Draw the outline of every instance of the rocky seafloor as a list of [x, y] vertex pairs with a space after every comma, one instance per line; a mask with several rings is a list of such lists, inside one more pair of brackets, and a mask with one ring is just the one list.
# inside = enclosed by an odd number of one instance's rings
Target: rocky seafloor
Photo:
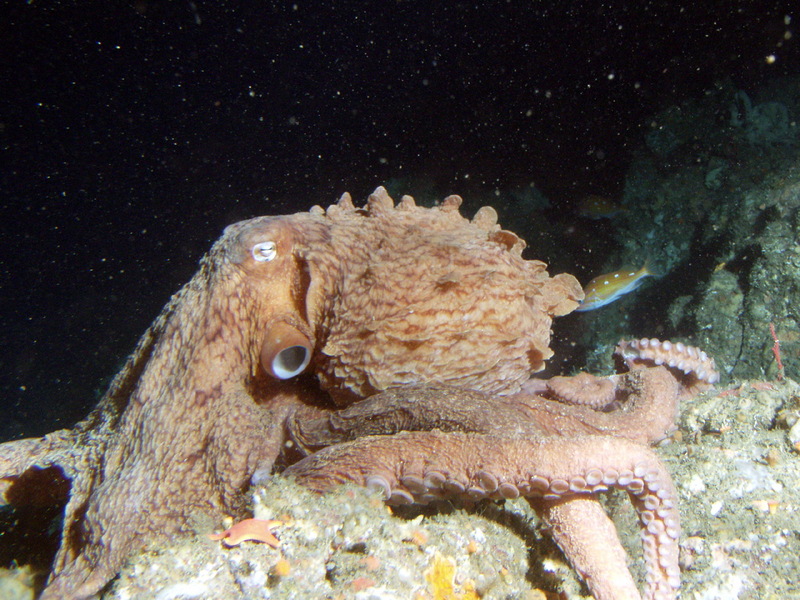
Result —
[[[536, 520], [524, 500], [482, 503], [470, 508], [442, 504], [435, 508], [388, 509], [372, 492], [350, 486], [326, 495], [315, 495], [278, 476], [271, 483], [254, 491], [255, 516], [286, 522], [275, 530], [282, 543], [276, 548], [250, 541], [232, 549], [206, 538], [211, 529], [199, 526], [197, 535], [135, 556], [103, 598], [109, 600], [354, 598], [359, 600], [509, 598], [574, 600], [591, 597]], [[682, 598], [691, 600], [800, 599], [800, 384], [788, 381], [749, 381], [703, 394], [683, 406], [676, 436], [657, 450], [672, 473], [679, 491], [683, 533], [680, 540], [683, 577]], [[637, 579], [643, 579], [636, 518], [624, 494], [612, 493], [605, 500], [626, 546]]]

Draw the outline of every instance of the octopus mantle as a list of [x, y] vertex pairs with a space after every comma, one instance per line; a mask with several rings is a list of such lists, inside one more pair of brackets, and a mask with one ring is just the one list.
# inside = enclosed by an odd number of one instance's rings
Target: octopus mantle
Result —
[[[281, 217], [260, 217], [229, 226], [201, 263], [198, 273], [174, 296], [148, 330], [96, 409], [73, 429], [0, 445], [0, 499], [17, 511], [19, 525], [5, 539], [42, 532], [51, 516], [63, 510], [63, 525], [42, 598], [82, 599], [97, 596], [115, 576], [128, 556], [147, 545], [179, 534], [196, 535], [198, 524], [247, 515], [247, 492], [251, 482], [284, 465], [303, 484], [320, 492], [347, 480], [379, 490], [390, 503], [427, 502], [443, 498], [490, 499], [525, 497], [549, 525], [552, 535], [597, 598], [639, 598], [614, 528], [595, 496], [604, 489], [625, 489], [640, 517], [647, 570], [646, 598], [675, 598], [680, 583], [677, 556], [679, 525], [675, 492], [666, 469], [648, 446], [671, 431], [679, 402], [717, 379], [712, 360], [694, 348], [649, 339], [621, 344], [617, 351], [621, 374], [603, 378], [586, 374], [542, 380], [530, 379], [552, 353], [549, 347], [552, 318], [575, 310], [583, 295], [572, 275], [549, 276], [542, 262], [522, 259], [523, 240], [498, 226], [495, 211], [485, 206], [470, 221], [459, 215], [460, 198], [452, 195], [435, 208], [420, 208], [407, 196], [396, 205], [383, 188], [378, 188], [363, 208], [356, 208], [346, 193], [336, 205]], [[36, 558], [22, 548], [14, 559]]]

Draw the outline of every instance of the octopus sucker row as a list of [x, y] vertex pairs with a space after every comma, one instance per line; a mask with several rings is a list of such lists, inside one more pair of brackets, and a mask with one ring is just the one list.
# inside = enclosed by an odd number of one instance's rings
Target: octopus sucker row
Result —
[[680, 587], [679, 549], [678, 543], [672, 543], [673, 539], [663, 524], [656, 520], [649, 520], [643, 529], [641, 535], [643, 552], [646, 567], [645, 578], [649, 592], [647, 597], [657, 599], [671, 599], [675, 597], [676, 590]]
[[607, 377], [598, 377], [585, 372], [581, 372], [571, 376], [554, 376], [543, 383], [548, 394], [558, 400], [570, 404], [588, 406], [597, 409], [606, 407], [615, 400], [617, 390], [614, 381]]
[[650, 598], [673, 598], [681, 583], [678, 559], [679, 518], [676, 493], [666, 468], [649, 449], [627, 440], [593, 435], [570, 439], [555, 437], [527, 442], [513, 441], [495, 436], [451, 433], [431, 439], [414, 433], [393, 436], [365, 438], [328, 448], [287, 469], [302, 484], [321, 491], [344, 479], [378, 491], [388, 504], [397, 505], [428, 502], [456, 497], [470, 501], [524, 497], [533, 500], [550, 501], [593, 494], [613, 488], [628, 492], [640, 520]]
[[415, 474], [404, 473], [398, 477], [387, 472], [370, 473], [363, 481], [367, 487], [380, 491], [389, 504], [427, 503], [460, 495], [471, 500], [490, 499], [513, 499], [521, 497], [541, 497], [547, 499], [557, 499], [567, 495], [596, 493], [613, 488], [624, 490], [641, 500], [640, 506], [643, 524], [656, 520], [664, 523], [670, 536], [677, 540], [679, 530], [673, 491], [662, 485], [662, 474], [641, 465], [633, 469], [591, 468], [579, 474], [567, 477], [557, 476], [548, 476], [538, 473], [503, 481], [488, 471], [477, 471], [470, 477], [458, 477], [440, 470], [428, 470]]
[[615, 349], [615, 355], [622, 359], [629, 368], [635, 368], [643, 364], [648, 365], [662, 365], [677, 369], [687, 375], [694, 376], [697, 380], [712, 385], [718, 382], [720, 377], [713, 358], [709, 357], [706, 352], [698, 348], [678, 342], [674, 343], [667, 340], [661, 341], [655, 338], [644, 338], [637, 340], [621, 341]]

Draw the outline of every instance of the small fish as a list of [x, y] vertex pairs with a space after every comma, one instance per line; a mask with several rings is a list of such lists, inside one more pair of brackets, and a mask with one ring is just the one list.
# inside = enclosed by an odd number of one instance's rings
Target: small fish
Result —
[[597, 195], [587, 195], [582, 199], [577, 208], [577, 212], [580, 217], [596, 220], [603, 219], [610, 219], [628, 211], [628, 209], [611, 199]]
[[631, 268], [625, 268], [618, 271], [598, 276], [591, 280], [584, 288], [585, 298], [580, 307], [575, 312], [582, 312], [596, 309], [611, 303], [638, 288], [646, 276], [652, 276], [646, 263], [638, 271]]

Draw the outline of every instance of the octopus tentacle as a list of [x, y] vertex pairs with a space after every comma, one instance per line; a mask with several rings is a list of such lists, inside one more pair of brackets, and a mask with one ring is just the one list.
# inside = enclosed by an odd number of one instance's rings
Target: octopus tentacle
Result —
[[528, 393], [502, 397], [450, 387], [405, 387], [392, 389], [361, 401], [345, 409], [329, 412], [305, 408], [298, 409], [287, 424], [288, 434], [296, 448], [306, 455], [323, 447], [370, 435], [389, 435], [404, 431], [428, 431], [433, 430], [484, 433], [503, 432], [507, 435], [527, 437], [550, 435], [600, 434], [618, 436], [646, 444], [661, 441], [675, 426], [675, 418], [681, 394], [679, 384], [665, 368], [651, 368], [611, 377], [620, 408], [610, 412], [599, 412], [588, 406], [567, 404]]
[[583, 405], [598, 409], [609, 406], [616, 399], [616, 384], [610, 377], [598, 377], [585, 372], [581, 372], [571, 376], [555, 376], [545, 381], [546, 392], [558, 400], [568, 404]]
[[[589, 496], [574, 496], [555, 500], [546, 500], [542, 498], [528, 498], [529, 502], [539, 516], [547, 525], [548, 532], [561, 549], [565, 556], [569, 556], [573, 566], [586, 583], [596, 600], [642, 600], [631, 573], [627, 570], [627, 556], [621, 545], [607, 543], [617, 537], [617, 532], [614, 524], [596, 498]], [[601, 546], [606, 549], [602, 556], [593, 555], [592, 548]], [[603, 572], [616, 574], [613, 580], [603, 577]]]
[[676, 373], [681, 374], [687, 387], [703, 389], [718, 382], [720, 377], [716, 367], [714, 359], [708, 356], [705, 351], [693, 346], [686, 345], [680, 342], [674, 343], [668, 340], [661, 341], [655, 338], [643, 338], [638, 340], [626, 340], [620, 341], [614, 352], [615, 358], [621, 361], [630, 370], [655, 365], [663, 365], [668, 367]]
[[[679, 516], [677, 510], [677, 496], [670, 477], [660, 460], [649, 448], [628, 440], [598, 435], [586, 435], [567, 438], [555, 436], [529, 440], [468, 433], [403, 433], [390, 437], [369, 437], [327, 448], [287, 469], [303, 485], [322, 492], [338, 483], [351, 482], [379, 490], [390, 504], [425, 503], [436, 499], [459, 496], [472, 500], [510, 498], [521, 496], [553, 501], [615, 488], [628, 492], [640, 519], [647, 574], [648, 598], [668, 599], [675, 597], [680, 584], [678, 558]], [[602, 585], [614, 590], [618, 571], [604, 567], [596, 570]], [[587, 561], [603, 561], [604, 548], [594, 548]], [[618, 538], [606, 543], [619, 545]]]

